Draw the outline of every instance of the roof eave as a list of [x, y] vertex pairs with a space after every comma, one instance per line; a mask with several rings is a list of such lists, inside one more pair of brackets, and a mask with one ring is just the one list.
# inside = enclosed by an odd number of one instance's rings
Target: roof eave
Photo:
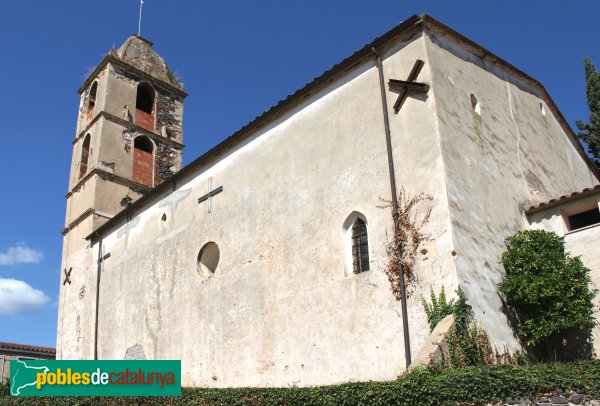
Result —
[[561, 205], [585, 198], [593, 195], [600, 194], [600, 184], [590, 188], [586, 188], [580, 191], [565, 195], [559, 197], [548, 201], [531, 206], [525, 210], [525, 214], [529, 215], [543, 211]]
[[180, 88], [172, 84], [157, 78], [135, 67], [119, 58], [111, 52], [106, 56], [87, 78], [77, 91], [78, 94], [82, 94], [85, 89], [89, 87], [89, 86], [101, 71], [105, 68], [108, 63], [114, 63], [115, 65], [119, 65], [143, 77], [148, 80], [155, 82], [174, 93], [183, 98], [187, 98], [188, 94]]

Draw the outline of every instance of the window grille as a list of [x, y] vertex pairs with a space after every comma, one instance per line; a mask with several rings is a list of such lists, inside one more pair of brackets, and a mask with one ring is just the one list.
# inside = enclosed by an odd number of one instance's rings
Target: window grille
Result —
[[368, 237], [367, 232], [367, 227], [363, 219], [357, 218], [352, 227], [352, 245], [353, 267], [353, 273], [360, 273], [369, 270]]

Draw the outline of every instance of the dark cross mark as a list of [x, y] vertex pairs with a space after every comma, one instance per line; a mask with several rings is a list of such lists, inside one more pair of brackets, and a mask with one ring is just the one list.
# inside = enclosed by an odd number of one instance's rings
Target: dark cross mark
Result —
[[71, 284], [71, 280], [70, 277], [72, 270], [72, 268], [71, 268], [67, 271], [66, 267], [63, 271], [65, 276], [65, 278], [63, 282], [63, 285], [66, 285], [67, 283]]
[[100, 263], [109, 258], [110, 258], [111, 254], [109, 253], [107, 253], [96, 262]]
[[219, 193], [223, 191], [223, 187], [221, 186], [213, 190], [212, 189], [212, 178], [208, 178], [208, 193], [199, 198], [198, 199], [198, 203], [201, 203], [207, 200], [208, 200], [208, 213], [211, 213], [211, 203], [212, 197]]
[[406, 81], [401, 80], [391, 79], [388, 82], [389, 89], [399, 93], [398, 98], [394, 104], [393, 108], [395, 113], [397, 114], [401, 108], [409, 94], [420, 93], [427, 93], [429, 89], [429, 85], [425, 83], [421, 83], [415, 81], [424, 65], [423, 61], [418, 59], [412, 69]]

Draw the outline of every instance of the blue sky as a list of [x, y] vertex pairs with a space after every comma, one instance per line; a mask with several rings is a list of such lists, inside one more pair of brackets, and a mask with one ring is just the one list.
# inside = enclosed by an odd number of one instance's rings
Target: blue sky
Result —
[[[572, 127], [577, 118], [588, 119], [582, 58], [587, 55], [600, 65], [600, 2], [582, 1], [410, 1], [307, 0], [303, 1], [221, 1], [145, 0], [142, 36], [154, 42], [155, 48], [182, 78], [189, 96], [184, 107], [184, 163], [190, 162], [282, 98], [411, 15], [426, 12], [543, 82]], [[83, 0], [30, 1], [5, 0], [0, 3], [0, 109], [3, 158], [0, 162], [2, 185], [0, 221], [0, 340], [50, 346], [55, 346], [62, 238], [59, 232], [64, 225], [65, 198], [79, 98], [75, 91], [112, 46], [118, 47], [130, 34], [136, 32], [139, 0]]]

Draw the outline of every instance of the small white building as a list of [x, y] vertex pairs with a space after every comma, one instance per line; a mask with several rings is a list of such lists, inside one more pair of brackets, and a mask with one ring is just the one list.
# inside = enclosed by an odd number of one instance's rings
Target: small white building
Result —
[[390, 210], [379, 208], [392, 197], [392, 186], [413, 196], [422, 193], [431, 196], [431, 217], [423, 232], [430, 237], [419, 251], [408, 290], [407, 317], [412, 354], [417, 353], [430, 332], [420, 298], [445, 286], [447, 293], [463, 287], [476, 317], [497, 345], [520, 348], [504, 314], [497, 286], [504, 272], [500, 260], [505, 238], [530, 226], [531, 206], [574, 192], [597, 187], [600, 176], [544, 87], [530, 76], [427, 15], [413, 16], [329, 69], [181, 170], [183, 100], [186, 94], [148, 41], [133, 35], [118, 51], [112, 50], [81, 86], [81, 101], [67, 202], [58, 327], [57, 353], [58, 359], [181, 359], [184, 386], [308, 386], [354, 381], [395, 379], [405, 368], [402, 308], [384, 271], [390, 260], [387, 250], [395, 230]]

